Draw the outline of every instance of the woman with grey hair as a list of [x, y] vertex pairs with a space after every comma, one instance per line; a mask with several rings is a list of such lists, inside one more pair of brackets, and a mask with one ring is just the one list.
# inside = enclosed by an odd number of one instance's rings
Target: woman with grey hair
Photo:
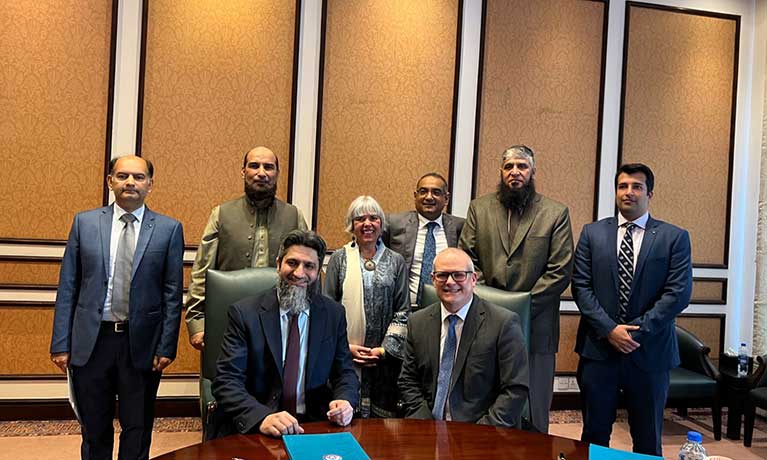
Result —
[[359, 412], [359, 417], [396, 417], [398, 397], [397, 382], [403, 356], [407, 318], [410, 310], [408, 279], [406, 264], [402, 256], [385, 247], [380, 238], [386, 224], [384, 212], [376, 200], [369, 196], [359, 196], [351, 204], [346, 215], [346, 229], [352, 236], [351, 241], [333, 253], [328, 264], [324, 284], [325, 294], [343, 304], [346, 310], [348, 340], [356, 369], [361, 382]]

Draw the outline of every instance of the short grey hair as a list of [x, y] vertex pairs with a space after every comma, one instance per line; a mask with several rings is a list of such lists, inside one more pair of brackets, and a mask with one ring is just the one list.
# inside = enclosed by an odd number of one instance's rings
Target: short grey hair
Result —
[[346, 225], [345, 230], [349, 233], [353, 233], [353, 220], [358, 217], [367, 214], [376, 215], [380, 217], [381, 221], [381, 227], [382, 231], [386, 229], [386, 219], [385, 214], [381, 206], [372, 196], [362, 195], [353, 200], [348, 209], [346, 216]]
[[531, 168], [535, 168], [535, 163], [534, 154], [533, 150], [529, 147], [525, 145], [515, 145], [510, 147], [503, 151], [501, 161], [501, 167], [511, 158], [522, 158], [526, 160], [530, 163]]

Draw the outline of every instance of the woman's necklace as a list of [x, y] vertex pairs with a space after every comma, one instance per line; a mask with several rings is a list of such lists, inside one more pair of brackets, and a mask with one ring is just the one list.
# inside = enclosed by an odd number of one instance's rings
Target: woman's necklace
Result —
[[363, 265], [366, 271], [373, 271], [376, 269], [376, 265], [375, 260], [374, 262], [372, 258], [364, 258], [364, 263]]

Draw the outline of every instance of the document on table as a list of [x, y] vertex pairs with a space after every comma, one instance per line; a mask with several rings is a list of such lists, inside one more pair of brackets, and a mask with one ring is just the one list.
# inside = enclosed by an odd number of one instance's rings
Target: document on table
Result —
[[371, 460], [350, 432], [341, 432], [339, 433], [317, 434], [283, 435], [283, 439], [286, 450], [291, 460]]
[[73, 382], [73, 375], [71, 367], [68, 367], [67, 370], [68, 395], [69, 402], [71, 406], [78, 421], [81, 423], [79, 412], [77, 406]]
[[589, 460], [663, 460], [663, 457], [641, 454], [614, 449], [592, 444], [589, 444]]

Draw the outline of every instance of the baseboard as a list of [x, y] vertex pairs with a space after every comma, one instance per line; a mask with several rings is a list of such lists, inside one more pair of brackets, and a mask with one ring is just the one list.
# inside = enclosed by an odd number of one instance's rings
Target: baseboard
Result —
[[[53, 400], [0, 400], [0, 421], [35, 420], [67, 420], [76, 419], [68, 400], [55, 399]], [[200, 413], [198, 397], [163, 397], [156, 400], [155, 407], [156, 417], [199, 417]]]

